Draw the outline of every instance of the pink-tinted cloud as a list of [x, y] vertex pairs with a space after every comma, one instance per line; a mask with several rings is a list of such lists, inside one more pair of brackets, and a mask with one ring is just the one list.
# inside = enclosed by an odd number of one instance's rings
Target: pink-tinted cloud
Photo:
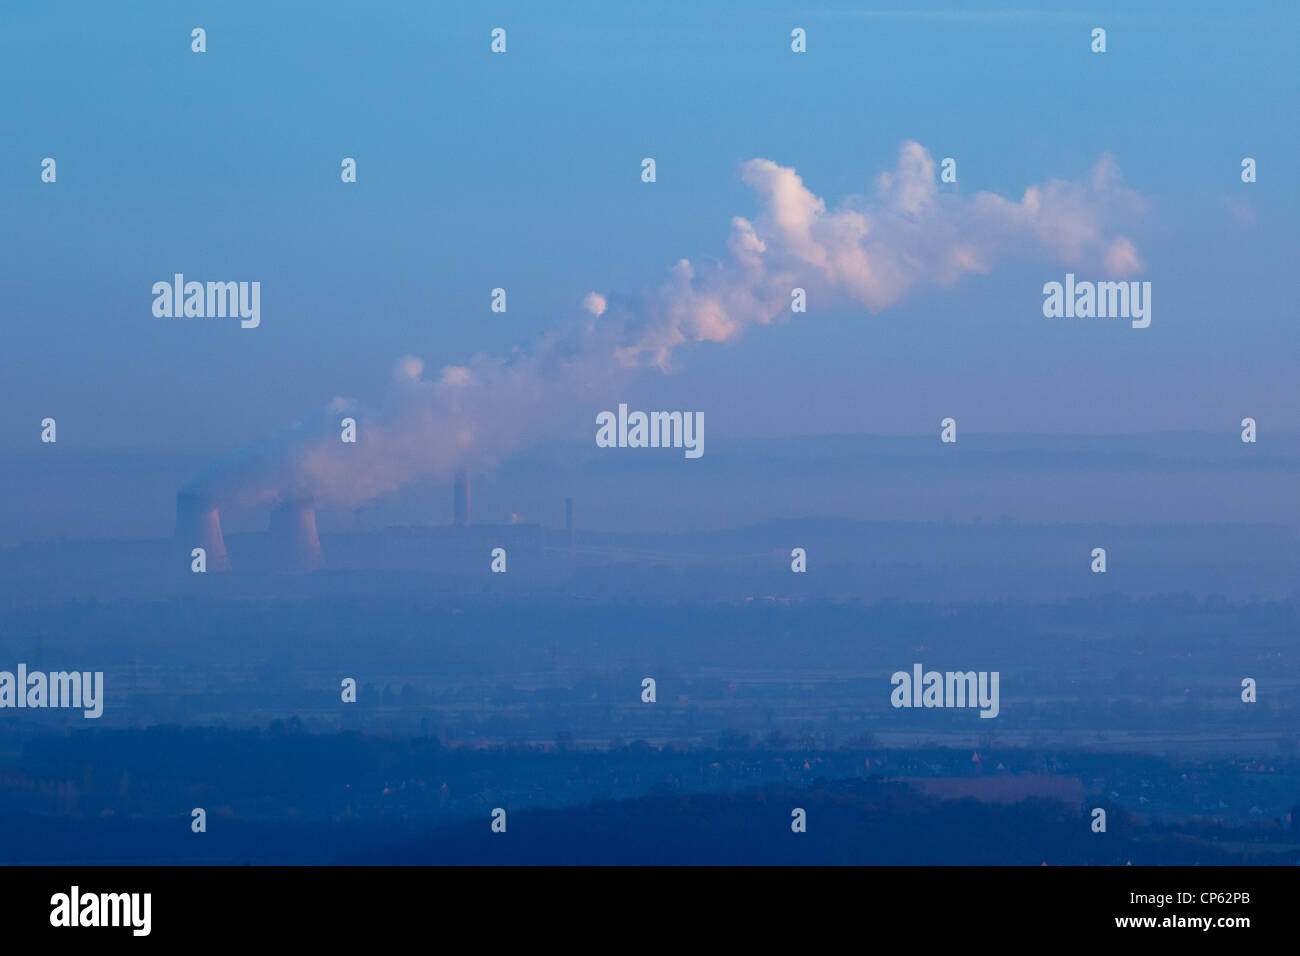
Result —
[[[1017, 201], [983, 191], [968, 197], [940, 189], [934, 160], [917, 142], [903, 143], [895, 168], [876, 177], [872, 195], [831, 208], [790, 168], [757, 158], [742, 165], [741, 177], [754, 191], [759, 205], [754, 218], [733, 217], [724, 262], [699, 267], [684, 259], [670, 269], [666, 281], [646, 294], [620, 297], [589, 292], [582, 302], [585, 315], [526, 349], [498, 358], [481, 356], [426, 377], [424, 360], [410, 355], [397, 360], [388, 396], [370, 408], [339, 399], [313, 417], [234, 455], [192, 484], [196, 492], [246, 505], [291, 495], [312, 497], [323, 506], [351, 506], [420, 479], [447, 479], [458, 467], [487, 468], [522, 444], [545, 435], [563, 403], [581, 395], [604, 396], [615, 377], [634, 367], [671, 368], [679, 351], [697, 343], [727, 343], [753, 327], [791, 316], [791, 291], [802, 287], [819, 308], [852, 303], [878, 313], [924, 285], [948, 286], [967, 275], [988, 272], [998, 260], [1016, 256], [1095, 272], [1098, 278], [1124, 277], [1144, 268], [1134, 244], [1115, 225], [1144, 207], [1140, 198], [1124, 186], [1114, 160], [1104, 156], [1082, 181], [1051, 180], [1028, 188]], [[339, 441], [339, 416], [345, 411], [358, 419], [358, 443], [352, 446]]]

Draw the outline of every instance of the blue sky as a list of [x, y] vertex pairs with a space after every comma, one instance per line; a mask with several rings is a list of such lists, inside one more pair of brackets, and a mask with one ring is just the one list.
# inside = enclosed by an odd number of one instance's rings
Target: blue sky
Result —
[[[931, 433], [942, 415], [957, 415], [971, 431], [1108, 432], [1233, 428], [1245, 414], [1283, 430], [1299, 429], [1294, 295], [1296, 108], [1296, 11], [1285, 3], [1223, 13], [1210, 4], [1095, 4], [1051, 14], [972, 4], [918, 5], [899, 12], [773, 4], [536, 5], [142, 4], [121, 7], [82, 3], [7, 11], [0, 49], [6, 103], [0, 165], [7, 340], [0, 356], [0, 438], [10, 449], [36, 442], [41, 417], [57, 416], [61, 441], [85, 447], [228, 450], [342, 397], [372, 400], [383, 393], [399, 355], [421, 355], [430, 369], [509, 351], [575, 319], [585, 292], [630, 293], [660, 286], [677, 259], [723, 259], [732, 216], [755, 217], [759, 205], [738, 170], [756, 156], [793, 168], [828, 206], [869, 190], [908, 139], [957, 160], [961, 195], [987, 190], [1016, 201], [1030, 184], [1082, 177], [1107, 152], [1149, 208], [1124, 234], [1135, 242], [1155, 291], [1152, 327], [1044, 320], [1040, 287], [1067, 270], [1033, 255], [1001, 257], [987, 275], [968, 276], [945, 288], [925, 284], [877, 315], [846, 302], [682, 353], [676, 373], [642, 372], [603, 403], [706, 410], [712, 434]], [[263, 326], [154, 319], [150, 286], [178, 271], [199, 279], [261, 280]], [[579, 439], [592, 428], [578, 413], [555, 431]], [[341, 157], [357, 157], [359, 183], [339, 183]], [[489, 53], [489, 30], [508, 29], [508, 54]], [[1240, 183], [1241, 157], [1258, 159], [1259, 183]], [[507, 287], [509, 312], [489, 312], [489, 290]], [[1108, 29], [1108, 53], [1089, 52], [1091, 27]], [[808, 54], [789, 52], [792, 27], [808, 30]], [[58, 183], [39, 182], [42, 157], [58, 159]], [[207, 29], [208, 53], [190, 53], [191, 27]], [[640, 182], [641, 157], [657, 158], [658, 183]]]

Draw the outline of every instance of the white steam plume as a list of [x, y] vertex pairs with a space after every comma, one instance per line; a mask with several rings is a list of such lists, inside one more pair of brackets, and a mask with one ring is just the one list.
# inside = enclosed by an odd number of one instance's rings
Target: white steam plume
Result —
[[[292, 496], [312, 497], [321, 507], [350, 507], [420, 479], [449, 479], [457, 467], [486, 468], [542, 430], [559, 403], [585, 392], [594, 393], [622, 370], [643, 367], [672, 368], [674, 355], [693, 342], [730, 342], [750, 327], [790, 316], [791, 289], [802, 286], [820, 306], [856, 303], [875, 313], [897, 302], [921, 284], [949, 285], [967, 274], [988, 272], [1002, 256], [1030, 256], [1119, 278], [1143, 269], [1133, 242], [1113, 232], [1116, 223], [1145, 208], [1140, 196], [1123, 186], [1115, 161], [1103, 156], [1083, 181], [1053, 180], [1028, 188], [1017, 202], [983, 191], [969, 198], [938, 189], [934, 160], [918, 143], [905, 142], [894, 171], [878, 175], [873, 194], [828, 211], [825, 201], [808, 190], [794, 170], [760, 158], [743, 163], [740, 174], [758, 196], [758, 214], [753, 220], [733, 217], [726, 261], [701, 269], [681, 259], [658, 289], [628, 298], [589, 292], [581, 302], [586, 317], [505, 358], [477, 357], [466, 366], [447, 366], [428, 378], [421, 359], [409, 355], [397, 361], [389, 395], [379, 407], [367, 410], [339, 398], [309, 420], [242, 450], [190, 484], [189, 490], [221, 502], [246, 505]], [[339, 417], [350, 409], [363, 433], [356, 447], [339, 442]]]

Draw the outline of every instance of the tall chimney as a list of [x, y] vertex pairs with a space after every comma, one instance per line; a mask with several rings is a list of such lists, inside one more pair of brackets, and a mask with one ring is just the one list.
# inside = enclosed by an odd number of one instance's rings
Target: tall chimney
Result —
[[574, 506], [574, 498], [571, 496], [565, 498], [565, 525], [569, 549], [573, 551], [575, 547]]
[[175, 538], [188, 552], [197, 547], [203, 548], [206, 554], [206, 567], [208, 571], [230, 571], [230, 564], [223, 537], [217, 508], [207, 499], [193, 493], [184, 491], [177, 494]]
[[457, 471], [455, 479], [453, 496], [454, 518], [454, 523], [461, 526], [468, 525], [471, 519], [471, 500], [470, 481], [466, 470], [462, 468]]
[[310, 572], [323, 566], [323, 557], [317, 530], [313, 501], [308, 498], [289, 498], [278, 504], [271, 513], [269, 531], [272, 552], [275, 559], [282, 567], [294, 572]]

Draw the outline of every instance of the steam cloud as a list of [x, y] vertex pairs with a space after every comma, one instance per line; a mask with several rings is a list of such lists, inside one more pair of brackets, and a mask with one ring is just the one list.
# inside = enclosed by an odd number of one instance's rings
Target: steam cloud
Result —
[[[702, 269], [682, 258], [659, 288], [629, 298], [589, 292], [582, 301], [584, 315], [563, 330], [505, 358], [478, 356], [466, 366], [447, 366], [427, 377], [422, 359], [407, 355], [397, 360], [388, 397], [372, 410], [339, 398], [307, 420], [240, 451], [193, 481], [186, 490], [218, 503], [245, 506], [292, 497], [311, 498], [321, 507], [352, 507], [420, 479], [448, 480], [457, 467], [488, 468], [532, 436], [539, 437], [561, 398], [594, 393], [628, 370], [649, 367], [669, 371], [678, 352], [694, 343], [732, 341], [750, 327], [791, 316], [791, 289], [802, 286], [819, 308], [855, 303], [877, 314], [922, 284], [948, 286], [967, 274], [988, 272], [1000, 257], [1027, 254], [1120, 279], [1144, 269], [1133, 242], [1111, 233], [1115, 223], [1145, 207], [1140, 197], [1124, 186], [1114, 160], [1103, 156], [1083, 181], [1054, 180], [1028, 188], [1017, 203], [986, 191], [967, 198], [938, 188], [935, 162], [919, 143], [903, 143], [895, 170], [878, 175], [871, 197], [846, 202], [833, 211], [805, 186], [796, 171], [761, 158], [742, 165], [741, 176], [759, 197], [756, 219], [732, 218], [727, 260]], [[355, 447], [339, 441], [339, 419], [349, 413], [358, 419], [360, 438]]]

